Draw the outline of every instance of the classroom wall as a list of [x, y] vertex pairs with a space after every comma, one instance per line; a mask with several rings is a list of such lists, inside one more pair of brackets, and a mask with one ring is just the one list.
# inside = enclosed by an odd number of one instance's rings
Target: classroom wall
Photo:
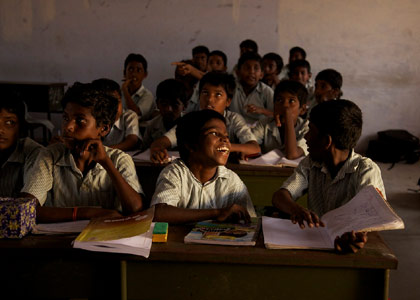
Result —
[[182, 59], [189, 58], [193, 47], [200, 44], [207, 45], [211, 50], [220, 49], [227, 53], [229, 70], [233, 67], [239, 56], [239, 44], [243, 39], [252, 38], [258, 42], [261, 54], [273, 51], [279, 53], [287, 61], [289, 48], [298, 45], [306, 49], [315, 76], [317, 72], [325, 68], [335, 68], [344, 75], [344, 98], [354, 100], [363, 110], [365, 124], [359, 149], [364, 151], [368, 140], [379, 130], [394, 128], [405, 128], [420, 137], [420, 102], [417, 98], [420, 93], [420, 20], [420, 6], [416, 0], [361, 0], [337, 1], [273, 0], [269, 1], [243, 0], [180, 0], [176, 1], [128, 0], [124, 1], [88, 0], [57, 1], [53, 0], [0, 0], [0, 80], [17, 81], [61, 82], [88, 81], [104, 76], [121, 82], [124, 57], [131, 52], [143, 53], [149, 63], [149, 75], [144, 84], [154, 92], [158, 82], [172, 76], [174, 69], [169, 63]]

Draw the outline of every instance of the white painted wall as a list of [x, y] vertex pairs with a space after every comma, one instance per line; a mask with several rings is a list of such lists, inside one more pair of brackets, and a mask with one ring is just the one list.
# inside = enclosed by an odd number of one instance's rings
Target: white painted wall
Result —
[[173, 68], [169, 63], [191, 56], [191, 49], [198, 44], [205, 44], [212, 50], [219, 49], [227, 53], [229, 69], [233, 67], [239, 55], [239, 44], [243, 39], [252, 38], [258, 42], [261, 54], [273, 51], [279, 53], [287, 61], [289, 48], [298, 45], [306, 49], [315, 76], [318, 71], [331, 67], [340, 71], [344, 78], [344, 98], [354, 100], [363, 110], [365, 124], [360, 148], [364, 149], [369, 138], [381, 129], [404, 128], [420, 136], [420, 102], [417, 98], [420, 94], [420, 6], [417, 0], [363, 0], [337, 1], [273, 0], [269, 1], [245, 0], [174, 0], [170, 1], [144, 0], [109, 1], [105, 0], [74, 0], [70, 1], [42, 0], [0, 0], [0, 80], [29, 81], [64, 81], [71, 84], [75, 81], [87, 82], [100, 77], [108, 77], [118, 81], [122, 79], [123, 60], [129, 52], [142, 53], [149, 62], [149, 75], [144, 84], [153, 91], [160, 80], [173, 76]]

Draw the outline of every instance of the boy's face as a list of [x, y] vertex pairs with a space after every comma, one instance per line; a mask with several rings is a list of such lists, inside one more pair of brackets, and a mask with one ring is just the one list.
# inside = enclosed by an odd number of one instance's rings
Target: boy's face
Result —
[[228, 136], [226, 128], [224, 122], [219, 119], [212, 119], [205, 123], [202, 129], [200, 134], [198, 147], [190, 155], [194, 155], [197, 160], [201, 162], [203, 166], [210, 167], [214, 167], [226, 164], [229, 156], [231, 145]]
[[207, 57], [206, 53], [197, 53], [193, 55], [193, 60], [192, 60], [194, 65], [201, 71], [205, 72], [207, 68]]
[[304, 67], [296, 67], [291, 74], [290, 79], [294, 81], [297, 81], [303, 84], [304, 85], [306, 85], [311, 77], [311, 73], [307, 71], [309, 70], [308, 69]]
[[62, 130], [62, 137], [64, 141], [65, 146], [71, 150], [73, 150], [82, 143], [89, 140], [95, 140], [100, 139], [105, 136], [110, 130], [109, 126], [98, 126], [96, 120], [91, 113], [91, 108], [84, 107], [76, 103], [69, 102], [66, 106], [63, 113]]
[[223, 58], [217, 55], [213, 55], [209, 57], [208, 62], [207, 69], [210, 73], [212, 71], [219, 72], [226, 72], [226, 67], [224, 63]]
[[324, 135], [320, 134], [320, 133], [317, 127], [311, 122], [309, 124], [309, 130], [304, 137], [306, 141], [308, 148], [309, 155], [310, 155], [312, 160], [322, 163], [326, 159], [328, 142], [328, 137]]
[[304, 59], [304, 58], [301, 52], [297, 51], [295, 52], [293, 52], [289, 57], [289, 63], [290, 63], [296, 60], [300, 60]]
[[241, 47], [240, 50], [240, 56], [241, 56], [246, 53], [253, 52], [255, 52], [253, 48], [243, 47]]
[[0, 112], [0, 151], [3, 151], [15, 146], [19, 137], [19, 120], [16, 114], [9, 112], [5, 109], [1, 109]]
[[278, 70], [277, 69], [277, 65], [275, 61], [270, 59], [263, 59], [262, 65], [263, 65], [264, 78], [267, 75], [275, 75], [279, 74]]
[[231, 101], [228, 97], [226, 92], [223, 86], [219, 85], [219, 86], [210, 85], [209, 83], [205, 83], [203, 87], [200, 94], [200, 110], [207, 109], [211, 109], [216, 111], [223, 115], [226, 108], [230, 105]]
[[262, 78], [263, 77], [263, 73], [261, 69], [261, 66], [259, 62], [255, 60], [247, 60], [249, 61], [245, 61], [238, 71], [238, 76], [242, 84], [249, 88], [254, 88]]
[[157, 106], [164, 121], [165, 122], [172, 123], [180, 117], [183, 110], [184, 110], [184, 106], [182, 102], [178, 99], [176, 99], [176, 104], [172, 101], [165, 99], [158, 99], [158, 103]]
[[124, 74], [126, 80], [130, 80], [130, 84], [138, 88], [142, 85], [142, 81], [147, 77], [147, 73], [144, 69], [142, 62], [132, 61], [128, 63], [126, 68]]
[[[276, 116], [279, 116], [280, 123], [284, 124], [286, 120], [286, 114], [291, 114], [293, 120], [293, 124], [296, 124], [298, 117], [306, 112], [306, 104], [301, 106], [299, 100], [296, 95], [294, 95], [288, 92], [280, 92], [274, 100], [274, 115], [277, 120]], [[278, 127], [280, 124], [277, 124]]]
[[320, 103], [338, 98], [340, 91], [339, 89], [333, 89], [332, 87], [327, 81], [323, 80], [316, 80], [315, 85], [315, 92], [314, 92], [317, 103]]

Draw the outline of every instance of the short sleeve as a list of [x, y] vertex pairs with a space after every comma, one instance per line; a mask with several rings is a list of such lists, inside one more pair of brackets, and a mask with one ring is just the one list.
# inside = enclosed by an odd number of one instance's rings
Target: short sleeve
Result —
[[151, 206], [162, 203], [177, 207], [181, 197], [181, 182], [182, 184], [181, 176], [171, 164], [162, 171], [157, 180], [155, 192], [152, 198]]
[[169, 131], [164, 134], [164, 136], [168, 138], [171, 144], [172, 149], [173, 148], [177, 146], [176, 130], [177, 126], [172, 127]]
[[385, 190], [382, 178], [380, 169], [379, 169], [378, 165], [371, 160], [365, 157], [362, 163], [365, 166], [361, 167], [361, 170], [358, 175], [359, 175], [359, 183], [357, 193], [363, 188], [366, 186], [371, 185], [380, 190], [384, 198], [386, 198]]
[[138, 179], [135, 167], [135, 165], [131, 156], [122, 151], [118, 151], [118, 157], [115, 163], [115, 166], [125, 180], [136, 192], [140, 194], [144, 194], [141, 186]]
[[257, 141], [256, 137], [255, 136], [248, 125], [247, 124], [244, 118], [240, 115], [235, 113], [234, 117], [230, 126], [233, 126], [233, 130], [235, 135], [238, 139], [241, 144], [244, 144], [251, 141]]
[[142, 95], [137, 104], [140, 110], [142, 115], [141, 120], [142, 118], [142, 121], [148, 120], [151, 114], [155, 108], [156, 106], [153, 95], [150, 91], [146, 90], [145, 91], [143, 95]]
[[296, 201], [300, 197], [307, 192], [309, 184], [310, 159], [310, 158], [306, 156], [295, 169], [293, 174], [285, 181], [281, 187], [282, 189], [286, 189], [290, 193], [292, 198]]
[[124, 126], [125, 126], [124, 130], [125, 132], [124, 137], [126, 137], [129, 135], [135, 135], [140, 138], [139, 130], [139, 126], [138, 117], [136, 113], [134, 111], [130, 110], [126, 110], [124, 113], [124, 119], [125, 123]]

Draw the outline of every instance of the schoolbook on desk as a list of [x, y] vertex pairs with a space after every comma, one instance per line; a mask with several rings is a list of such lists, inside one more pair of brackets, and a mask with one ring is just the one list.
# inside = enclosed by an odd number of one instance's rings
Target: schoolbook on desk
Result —
[[330, 211], [323, 215], [321, 219], [324, 223], [326, 227], [308, 228], [301, 229], [298, 224], [294, 224], [288, 219], [283, 219], [264, 217], [262, 221], [265, 247], [271, 249], [334, 249], [334, 239], [346, 232], [355, 231], [376, 231], [396, 229], [403, 229], [404, 225], [403, 221], [393, 210], [388, 203], [373, 186], [367, 186], [361, 190], [358, 194], [347, 203], [340, 207]]
[[73, 243], [73, 247], [87, 250], [105, 252], [125, 253], [129, 254], [140, 255], [145, 257], [149, 256], [152, 243], [153, 229], [152, 221], [154, 213], [154, 207], [148, 210], [131, 216], [106, 219], [97, 219], [91, 220], [87, 227], [83, 230]]
[[268, 165], [282, 167], [296, 167], [300, 162], [302, 160], [306, 157], [304, 156], [294, 160], [290, 160], [286, 158], [284, 154], [278, 149], [274, 149], [274, 150], [268, 152], [255, 159], [250, 159], [247, 161], [241, 160], [240, 162], [241, 164], [260, 165]]
[[184, 242], [190, 244], [212, 244], [221, 245], [244, 246], [254, 246], [259, 232], [260, 222], [258, 218], [253, 218], [249, 224], [241, 224], [221, 223], [209, 220], [197, 223], [189, 234], [184, 238]]

